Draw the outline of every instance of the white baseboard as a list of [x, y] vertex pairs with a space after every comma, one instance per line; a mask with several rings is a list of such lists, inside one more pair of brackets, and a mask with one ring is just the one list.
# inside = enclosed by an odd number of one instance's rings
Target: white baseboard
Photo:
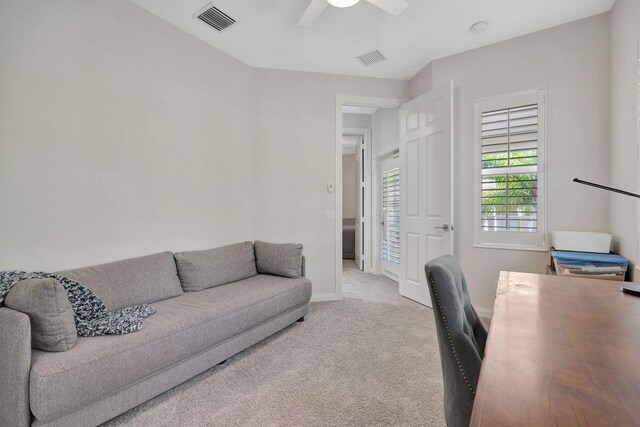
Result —
[[475, 307], [476, 311], [480, 317], [487, 318], [489, 318], [489, 320], [492, 316], [492, 310], [490, 309], [485, 308]]
[[336, 293], [323, 293], [319, 294], [313, 294], [311, 298], [311, 302], [335, 301], [340, 300], [340, 299]]

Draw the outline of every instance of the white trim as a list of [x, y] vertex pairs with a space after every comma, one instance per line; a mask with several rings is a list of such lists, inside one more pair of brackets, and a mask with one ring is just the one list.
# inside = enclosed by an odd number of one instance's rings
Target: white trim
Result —
[[[512, 250], [526, 251], [539, 252], [549, 252], [548, 243], [543, 247], [539, 247], [535, 246], [514, 244], [510, 243], [506, 244], [492, 243], [474, 243], [472, 247], [478, 248], [489, 249]], [[547, 240], [545, 237], [545, 243]]]
[[383, 108], [398, 108], [406, 101], [399, 98], [388, 98], [368, 97], [345, 95], [338, 94], [335, 96], [340, 96], [342, 100], [342, 105]]
[[[547, 231], [548, 215], [547, 202], [548, 196], [547, 183], [547, 87], [532, 90], [512, 93], [476, 100], [474, 106], [474, 242], [473, 247], [484, 248], [547, 252], [549, 245]], [[493, 103], [500, 104], [500, 108], [506, 108], [504, 102], [513, 97], [529, 97], [536, 100], [538, 107], [538, 116], [542, 121], [542, 125], [538, 124], [538, 188], [542, 194], [537, 201], [543, 208], [539, 212], [538, 223], [541, 229], [535, 233], [493, 232], [481, 232], [480, 228], [481, 218], [481, 207], [480, 203], [481, 193], [481, 184], [479, 179], [482, 175], [481, 162], [481, 138], [479, 122], [480, 104]], [[496, 240], [492, 242], [484, 241], [480, 235], [486, 235], [490, 233], [495, 237], [513, 236], [517, 240], [523, 241], [527, 238], [531, 239], [538, 238], [542, 239], [540, 244], [516, 243]]]
[[338, 221], [338, 216], [342, 215], [343, 208], [342, 203], [342, 131], [342, 107], [344, 97], [339, 94], [335, 94], [335, 113], [336, 117], [335, 140], [336, 172], [335, 182], [336, 180], [335, 189], [335, 220], [335, 281], [334, 285], [335, 291], [335, 295], [337, 299], [342, 299], [342, 220]]
[[320, 302], [333, 301], [337, 301], [342, 299], [340, 295], [340, 298], [337, 293], [323, 293], [319, 294], [313, 294], [310, 302]]
[[[637, 165], [636, 170], [636, 187], [639, 192], [640, 190], [640, 37], [639, 35], [637, 48], [638, 52], [636, 64], [637, 69], [636, 98], [636, 136], [637, 140], [636, 149], [637, 153], [636, 158]], [[634, 260], [637, 266], [633, 269], [640, 272], [640, 268], [637, 267], [640, 263], [640, 200], [636, 200], [636, 256]]]
[[389, 270], [383, 268], [381, 274], [387, 278], [397, 283], [399, 283], [399, 274], [395, 274], [395, 273]]
[[343, 127], [342, 130], [342, 134], [352, 136], [350, 135], [357, 136], [367, 136], [367, 133], [371, 138], [371, 128], [359, 128]]
[[[336, 219], [342, 212], [342, 110], [342, 105], [366, 106], [384, 108], [399, 108], [404, 103], [404, 99], [394, 98], [384, 98], [353, 96], [335, 93], [335, 113], [336, 117], [335, 138], [335, 153], [336, 163], [335, 192]], [[340, 221], [335, 220], [335, 294], [319, 294], [322, 295], [335, 295], [336, 300], [342, 299], [342, 222], [340, 217]], [[372, 214], [372, 219], [371, 224], [377, 217], [377, 212], [370, 204], [369, 209]], [[369, 161], [371, 165], [371, 155]], [[371, 153], [372, 149], [368, 151]]]

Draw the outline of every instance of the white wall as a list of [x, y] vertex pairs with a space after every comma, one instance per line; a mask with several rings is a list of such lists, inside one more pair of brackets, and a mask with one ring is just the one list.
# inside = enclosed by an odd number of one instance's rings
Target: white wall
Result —
[[206, 248], [251, 238], [250, 194], [251, 176], [251, 69], [126, 0], [58, 0], [54, 2], [15, 0], [3, 3], [0, 19], [0, 201], [0, 269], [54, 270], [75, 267], [161, 251]]
[[356, 170], [356, 163], [355, 154], [342, 155], [342, 177], [343, 181], [342, 186], [343, 190], [342, 195], [342, 218], [355, 218], [356, 214], [356, 203], [357, 199], [356, 186], [357, 181]]
[[508, 270], [543, 273], [548, 260], [548, 253], [507, 250], [473, 248], [474, 212], [474, 101], [486, 97], [543, 87], [548, 89], [547, 149], [548, 157], [548, 229], [609, 231], [609, 197], [607, 193], [572, 183], [574, 177], [606, 183], [609, 176], [609, 13], [590, 18], [435, 61], [431, 65], [433, 88], [452, 80], [455, 84], [455, 228], [455, 252], [468, 276], [474, 304], [482, 310], [492, 309], [499, 270]]
[[343, 127], [348, 128], [358, 128], [367, 129], [371, 128], [372, 124], [372, 115], [368, 114], [362, 114], [344, 113], [342, 116], [343, 123]]
[[410, 96], [412, 99], [418, 96], [427, 92], [432, 89], [432, 82], [433, 78], [432, 67], [432, 63], [429, 63], [415, 76], [411, 79], [410, 84]]
[[[611, 12], [611, 153], [610, 182], [612, 186], [635, 192], [638, 188], [638, 165], [637, 108], [636, 90], [638, 71], [638, 37], [640, 33], [640, 0], [617, 0]], [[637, 239], [637, 203], [633, 198], [617, 195], [610, 195], [610, 226], [618, 251], [635, 263], [638, 258]]]
[[335, 183], [336, 175], [336, 127], [335, 94], [393, 98], [405, 98], [408, 93], [408, 82], [403, 81], [262, 69], [255, 69], [253, 75], [253, 101], [254, 131], [252, 188], [253, 236], [257, 239], [273, 241], [295, 241], [304, 243], [308, 276], [313, 281], [314, 295], [329, 296], [335, 293], [336, 256], [335, 249], [336, 242], [335, 221], [325, 221], [325, 211], [336, 211], [336, 194], [329, 193], [326, 188], [328, 183]]
[[372, 151], [374, 159], [382, 154], [386, 154], [395, 149], [399, 148], [399, 110], [394, 108], [380, 108], [373, 114], [372, 127]]

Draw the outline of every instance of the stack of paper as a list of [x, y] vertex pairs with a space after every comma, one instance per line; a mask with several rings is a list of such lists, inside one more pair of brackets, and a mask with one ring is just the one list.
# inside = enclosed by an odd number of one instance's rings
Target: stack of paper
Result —
[[557, 275], [608, 280], [624, 281], [629, 261], [625, 258], [616, 254], [602, 254], [582, 252], [564, 251], [556, 250], [552, 248], [551, 254], [554, 267]]

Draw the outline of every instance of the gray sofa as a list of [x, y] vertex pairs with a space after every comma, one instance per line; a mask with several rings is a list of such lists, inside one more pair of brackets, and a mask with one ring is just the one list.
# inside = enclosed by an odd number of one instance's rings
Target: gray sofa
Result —
[[[302, 320], [307, 312], [311, 295], [311, 283], [304, 275], [304, 257], [300, 256], [287, 259], [287, 251], [265, 249], [256, 259], [253, 242], [247, 242], [216, 249], [175, 254], [168, 252], [60, 273], [92, 289], [111, 310], [148, 302], [158, 310], [144, 321], [142, 330], [131, 334], [80, 338], [72, 349], [64, 352], [49, 352], [32, 349], [29, 315], [4, 307], [0, 308], [0, 426], [81, 426], [98, 425], [172, 388], [297, 321]], [[296, 276], [292, 262], [299, 264], [297, 279], [263, 273], [271, 268]]]

